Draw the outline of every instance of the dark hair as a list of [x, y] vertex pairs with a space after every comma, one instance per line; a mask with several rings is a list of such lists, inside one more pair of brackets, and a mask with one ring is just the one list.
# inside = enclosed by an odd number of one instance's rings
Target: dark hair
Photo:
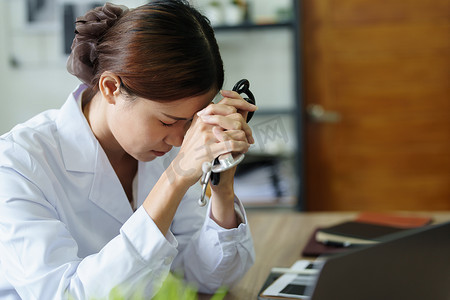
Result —
[[72, 52], [68, 62], [68, 70], [88, 85], [92, 96], [98, 91], [98, 84], [101, 74], [105, 71], [109, 71], [120, 77], [123, 90], [128, 94], [154, 100], [174, 100], [186, 97], [201, 95], [214, 89], [218, 91], [223, 86], [224, 76], [223, 64], [213, 30], [207, 18], [186, 2], [181, 0], [157, 0], [131, 10], [108, 3], [87, 13], [84, 17], [78, 18], [76, 24], [76, 35], [72, 47]]

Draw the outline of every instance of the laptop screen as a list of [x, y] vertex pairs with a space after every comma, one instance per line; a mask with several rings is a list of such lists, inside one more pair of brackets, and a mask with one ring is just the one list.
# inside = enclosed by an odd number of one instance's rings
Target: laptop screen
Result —
[[417, 230], [409, 231], [402, 236], [388, 241], [330, 258], [325, 262], [315, 285], [311, 300], [343, 299], [348, 300], [380, 300], [419, 299], [450, 300], [450, 222], [443, 224], [431, 226]]

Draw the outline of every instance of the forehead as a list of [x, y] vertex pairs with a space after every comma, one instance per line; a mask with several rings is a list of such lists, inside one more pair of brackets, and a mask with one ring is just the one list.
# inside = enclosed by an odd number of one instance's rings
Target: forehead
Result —
[[164, 102], [165, 101], [149, 101], [144, 99], [145, 102], [150, 102], [154, 109], [161, 113], [168, 115], [175, 116], [179, 118], [183, 118], [188, 119], [192, 118], [195, 113], [209, 105], [217, 94], [216, 90], [202, 95], [190, 97], [182, 98], [182, 99]]

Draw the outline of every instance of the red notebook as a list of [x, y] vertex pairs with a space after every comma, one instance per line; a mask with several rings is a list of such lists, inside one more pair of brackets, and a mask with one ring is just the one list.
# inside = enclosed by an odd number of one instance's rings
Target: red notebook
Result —
[[411, 215], [391, 213], [367, 212], [363, 212], [358, 215], [355, 221], [374, 224], [379, 225], [383, 225], [402, 228], [415, 228], [427, 225], [431, 223], [433, 218], [427, 217]]

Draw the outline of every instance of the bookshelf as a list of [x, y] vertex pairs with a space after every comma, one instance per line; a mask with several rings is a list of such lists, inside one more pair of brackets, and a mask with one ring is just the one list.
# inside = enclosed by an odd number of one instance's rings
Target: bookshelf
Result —
[[[262, 146], [256, 149], [257, 155], [272, 155], [282, 157], [283, 163], [288, 165], [292, 169], [289, 175], [290, 187], [288, 200], [276, 198], [272, 203], [261, 203], [265, 205], [277, 207], [286, 205], [291, 206], [299, 210], [303, 210], [303, 139], [301, 85], [301, 67], [299, 7], [298, 1], [292, 0], [292, 19], [269, 23], [255, 23], [247, 21], [236, 25], [227, 25], [213, 26], [223, 56], [226, 76], [225, 87], [232, 86], [239, 78], [239, 74], [250, 80], [251, 86], [250, 88], [255, 95], [259, 109], [250, 125], [255, 134], [255, 127], [259, 128], [261, 124], [268, 123], [265, 132], [275, 129], [279, 130], [281, 125], [287, 132], [286, 136], [280, 132], [273, 133], [273, 137], [281, 139], [278, 144], [285, 144], [284, 148], [278, 145], [274, 147]], [[248, 70], [254, 67], [255, 71]]]

